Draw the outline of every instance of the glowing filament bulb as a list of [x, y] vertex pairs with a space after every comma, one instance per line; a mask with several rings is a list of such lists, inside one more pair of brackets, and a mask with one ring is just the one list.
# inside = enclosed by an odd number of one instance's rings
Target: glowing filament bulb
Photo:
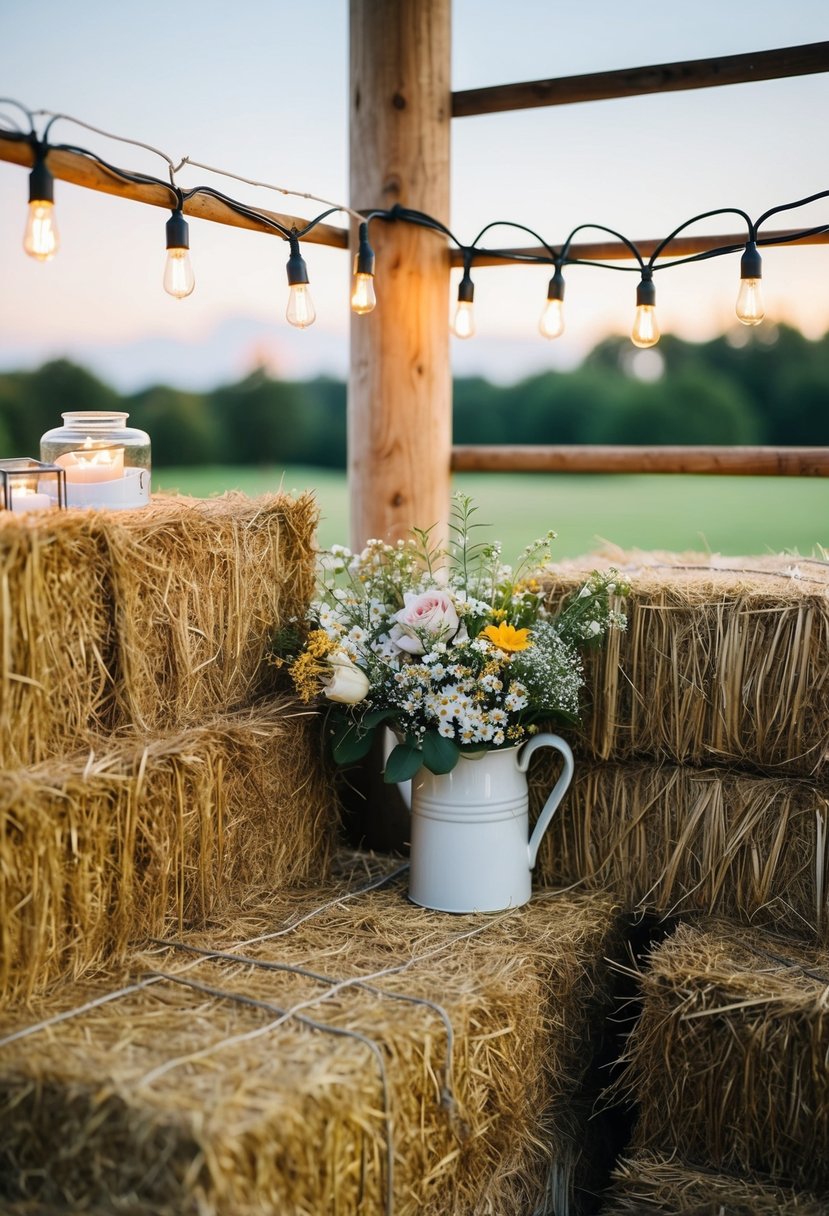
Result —
[[474, 294], [474, 285], [471, 279], [468, 266], [466, 266], [459, 286], [456, 309], [451, 329], [457, 338], [464, 339], [472, 337], [475, 333], [475, 324], [473, 308]]
[[660, 336], [655, 310], [655, 288], [649, 270], [643, 276], [637, 288], [636, 302], [637, 306], [631, 336], [633, 344], [641, 348], [648, 348], [658, 343]]
[[59, 247], [59, 235], [54, 216], [54, 185], [52, 176], [45, 163], [46, 150], [41, 150], [37, 155], [29, 180], [29, 200], [27, 218], [23, 241], [23, 248], [28, 255], [39, 261], [47, 261], [53, 258]]
[[24, 250], [30, 256], [40, 261], [47, 261], [53, 258], [59, 247], [59, 236], [54, 217], [54, 204], [48, 201], [36, 200], [29, 203], [27, 220], [23, 243]]
[[559, 337], [564, 331], [563, 301], [565, 284], [560, 267], [557, 267], [555, 273], [549, 283], [547, 299], [539, 321], [539, 331], [543, 337], [552, 339]]
[[305, 262], [301, 255], [297, 237], [293, 235], [289, 236], [290, 254], [287, 266], [287, 275], [289, 287], [289, 295], [285, 318], [292, 325], [299, 328], [307, 328], [316, 320], [316, 312], [308, 289], [309, 279]]
[[290, 285], [289, 296], [286, 312], [286, 318], [291, 325], [300, 328], [305, 328], [313, 324], [316, 318], [316, 314], [312, 299], [307, 284], [302, 283]]
[[740, 263], [741, 279], [736, 305], [736, 313], [740, 322], [748, 326], [754, 326], [760, 324], [764, 317], [765, 311], [761, 288], [762, 268], [762, 260], [754, 241], [748, 241]]
[[189, 250], [185, 248], [171, 248], [167, 250], [163, 278], [163, 287], [168, 294], [179, 299], [185, 298], [193, 292], [195, 285], [195, 278], [191, 263]]
[[461, 339], [466, 339], [475, 335], [475, 324], [473, 303], [469, 301], [459, 301], [456, 308], [452, 327], [454, 335]]
[[180, 299], [187, 297], [194, 291], [195, 279], [190, 259], [189, 248], [189, 227], [184, 219], [180, 209], [175, 209], [166, 224], [166, 244], [167, 250], [163, 278], [163, 289], [173, 297]]
[[352, 310], [359, 315], [370, 313], [376, 307], [376, 296], [374, 286], [374, 271], [375, 257], [368, 240], [368, 223], [363, 221], [360, 226], [358, 251], [354, 260], [354, 276], [351, 303]]
[[376, 306], [376, 295], [374, 287], [374, 275], [355, 272], [351, 301], [352, 310], [359, 315], [363, 315], [372, 311]]

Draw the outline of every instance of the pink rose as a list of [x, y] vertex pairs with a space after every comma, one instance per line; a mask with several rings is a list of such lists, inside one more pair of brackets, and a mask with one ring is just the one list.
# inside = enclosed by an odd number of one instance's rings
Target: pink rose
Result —
[[392, 640], [399, 649], [411, 654], [424, 654], [435, 642], [445, 642], [454, 637], [459, 628], [459, 618], [450, 594], [438, 589], [432, 589], [418, 594], [404, 592], [404, 607], [392, 618], [395, 622], [390, 635]]

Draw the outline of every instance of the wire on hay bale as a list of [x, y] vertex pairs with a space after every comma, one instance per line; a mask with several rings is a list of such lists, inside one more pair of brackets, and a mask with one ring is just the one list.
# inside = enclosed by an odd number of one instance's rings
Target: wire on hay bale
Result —
[[746, 1179], [689, 1166], [674, 1157], [648, 1152], [642, 1152], [620, 1161], [614, 1169], [613, 1184], [601, 1209], [601, 1216], [709, 1216], [825, 1216], [826, 1203], [812, 1196], [756, 1179]]
[[91, 735], [129, 724], [151, 731], [196, 722], [212, 713], [249, 702], [262, 680], [262, 662], [274, 630], [303, 611], [314, 587], [314, 536], [318, 510], [312, 497], [275, 494], [252, 501], [239, 493], [205, 501], [182, 498], [157, 499], [141, 510], [121, 512], [66, 511], [19, 517], [5, 512], [0, 531], [0, 766], [30, 765], [83, 745]]
[[733, 763], [774, 772], [818, 776], [829, 770], [829, 562], [788, 558], [722, 558], [617, 552], [550, 569], [550, 595], [554, 601], [582, 584], [587, 569], [617, 566], [632, 588], [626, 607], [629, 620], [627, 632], [611, 634], [605, 647], [590, 654], [587, 664], [590, 709], [580, 736], [582, 747], [597, 758], [618, 760], [645, 754], [694, 764]]
[[0, 775], [0, 999], [29, 997], [62, 976], [77, 976], [112, 959], [123, 958], [130, 941], [177, 926], [202, 922], [226, 901], [256, 882], [277, 889], [324, 874], [337, 822], [333, 786], [324, 761], [318, 720], [292, 702], [283, 701], [216, 717], [197, 727], [150, 739], [103, 739], [98, 749]]
[[[691, 912], [707, 912], [824, 940], [829, 932], [827, 877], [829, 866], [829, 786], [790, 778], [773, 778], [719, 768], [702, 769], [657, 763], [611, 764], [584, 761], [577, 764], [573, 784], [545, 836], [539, 852], [537, 873], [543, 885], [560, 886], [581, 883], [588, 889], [612, 890], [627, 909], [665, 916]], [[557, 760], [542, 752], [530, 765], [531, 807], [537, 815], [557, 776]]]
[[[21, 1025], [20, 1016], [0, 1020], [0, 1106], [5, 1134], [0, 1145], [0, 1195], [10, 1202], [29, 1199], [116, 1211], [129, 1202], [146, 1204], [155, 1216], [277, 1216], [350, 1216], [480, 1216], [573, 1211], [568, 1197], [588, 1115], [574, 1101], [608, 995], [607, 953], [618, 953], [618, 920], [611, 900], [601, 896], [547, 896], [523, 908], [492, 916], [448, 916], [407, 905], [400, 878], [391, 888], [348, 896], [349, 883], [246, 904], [204, 933], [133, 959], [139, 985], [111, 1002], [26, 1037], [7, 1040]], [[89, 988], [62, 993], [44, 1012], [54, 1015], [95, 995]], [[226, 959], [191, 952], [183, 947], [227, 952]]]
[[820, 1192], [829, 1189], [829, 960], [825, 952], [753, 930], [714, 921], [682, 926], [655, 949], [641, 978], [644, 1007], [626, 1048], [626, 1071], [621, 1084], [636, 1101], [639, 1112], [633, 1140], [637, 1149], [676, 1151], [685, 1161], [741, 1174], [761, 1174], [778, 1182]]

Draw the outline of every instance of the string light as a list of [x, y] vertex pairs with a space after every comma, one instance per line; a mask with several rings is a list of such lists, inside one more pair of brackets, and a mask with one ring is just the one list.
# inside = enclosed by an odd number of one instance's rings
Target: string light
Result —
[[540, 317], [538, 329], [542, 336], [549, 339], [554, 339], [561, 336], [565, 329], [563, 309], [563, 303], [565, 284], [561, 268], [557, 266], [554, 274], [549, 283], [546, 303]]
[[660, 337], [655, 311], [656, 294], [651, 271], [647, 270], [642, 273], [642, 278], [637, 287], [635, 317], [631, 337], [633, 344], [640, 348], [647, 348], [657, 344]]
[[179, 299], [185, 298], [193, 292], [195, 285], [195, 280], [189, 252], [189, 227], [180, 209], [175, 209], [166, 224], [166, 246], [167, 250], [163, 278], [163, 286], [165, 291], [172, 296]]
[[290, 235], [290, 255], [287, 265], [287, 275], [289, 287], [289, 297], [286, 312], [286, 318], [290, 324], [298, 328], [307, 328], [316, 320], [316, 313], [308, 287], [309, 279], [306, 264], [300, 252], [298, 237]]
[[469, 260], [464, 265], [464, 272], [459, 284], [456, 308], [452, 325], [452, 329], [456, 337], [463, 339], [467, 339], [475, 335], [475, 322], [473, 306], [474, 298], [474, 285], [471, 278]]
[[740, 263], [740, 285], [736, 305], [736, 314], [740, 322], [747, 326], [755, 326], [761, 323], [765, 315], [765, 311], [760, 283], [762, 276], [762, 259], [754, 241], [750, 240], [747, 244]]
[[354, 261], [353, 288], [351, 298], [351, 309], [360, 316], [369, 313], [376, 307], [376, 297], [374, 285], [375, 256], [368, 240], [368, 223], [364, 220], [359, 227], [359, 246]]
[[[768, 210], [755, 221], [738, 208], [723, 208], [687, 219], [656, 246], [646, 264], [635, 244], [613, 229], [591, 223], [577, 226], [558, 251], [525, 225], [499, 220], [486, 225], [470, 245], [462, 244], [442, 222], [425, 213], [400, 206], [363, 213], [338, 202], [300, 227], [287, 228], [278, 217], [256, 210], [204, 184], [183, 192], [175, 183], [175, 174], [185, 164], [278, 192], [326, 203], [318, 196], [260, 182], [183, 157], [177, 165], [166, 153], [143, 142], [106, 132], [69, 115], [43, 110], [31, 111], [13, 99], [0, 97], [0, 105], [13, 104], [27, 116], [30, 130], [24, 133], [15, 121], [0, 112], [0, 139], [28, 143], [34, 152], [29, 184], [29, 207], [24, 244], [27, 254], [41, 261], [51, 260], [60, 244], [54, 217], [54, 182], [46, 162], [50, 149], [67, 152], [94, 162], [113, 176], [138, 185], [163, 187], [171, 193], [172, 214], [167, 223], [167, 253], [163, 288], [179, 299], [192, 293], [195, 282], [190, 262], [188, 226], [182, 213], [188, 201], [200, 195], [209, 196], [289, 242], [287, 321], [304, 329], [316, 320], [307, 270], [298, 242], [333, 212], [342, 212], [359, 220], [358, 250], [355, 257], [351, 305], [356, 314], [367, 314], [377, 306], [374, 284], [375, 257], [367, 236], [371, 220], [398, 221], [414, 224], [444, 235], [463, 253], [463, 272], [451, 329], [461, 339], [475, 334], [471, 265], [475, 255], [555, 267], [538, 327], [542, 336], [555, 339], [564, 331], [564, 266], [579, 265], [640, 274], [632, 339], [637, 346], [648, 347], [659, 341], [653, 275], [660, 270], [742, 251], [737, 316], [744, 325], [758, 325], [765, 316], [761, 293], [762, 263], [758, 246], [791, 243], [829, 232], [829, 224], [762, 237], [760, 226], [774, 215], [829, 197], [829, 189]], [[116, 167], [86, 148], [48, 142], [49, 130], [58, 119], [73, 122], [97, 134], [146, 149], [166, 160], [170, 181]], [[657, 263], [679, 232], [703, 219], [728, 214], [739, 215], [748, 229], [748, 240]], [[569, 256], [575, 234], [587, 229], [606, 233], [626, 246], [635, 266]], [[532, 234], [544, 251], [483, 249], [478, 243], [490, 229], [500, 224]], [[42, 137], [35, 130], [35, 116], [49, 116]]]
[[36, 147], [35, 163], [29, 178], [29, 201], [23, 241], [24, 250], [31, 257], [42, 262], [51, 260], [59, 249], [59, 235], [54, 215], [54, 179], [46, 164], [47, 148], [39, 143]]

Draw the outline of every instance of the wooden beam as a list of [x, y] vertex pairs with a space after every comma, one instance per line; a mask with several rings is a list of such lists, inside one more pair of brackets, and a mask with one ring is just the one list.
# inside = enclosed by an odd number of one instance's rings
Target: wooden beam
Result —
[[465, 445], [452, 448], [452, 469], [457, 472], [508, 472], [666, 474], [709, 474], [719, 475], [829, 477], [829, 447], [806, 447], [630, 446], [572, 445], [558, 446], [511, 446]]
[[[171, 206], [171, 194], [166, 188], [152, 184], [136, 184], [124, 180], [88, 158], [78, 154], [55, 149], [48, 153], [48, 167], [55, 178], [72, 184], [169, 210]], [[185, 202], [183, 210], [189, 216], [234, 227], [279, 235], [262, 223], [238, 214], [221, 202], [208, 196], [196, 196]], [[30, 167], [33, 162], [32, 148], [27, 142], [16, 140], [0, 132], [0, 161]], [[348, 231], [322, 222], [303, 238], [303, 243], [320, 244], [344, 249], [348, 248]], [[307, 220], [255, 206], [255, 210], [288, 228], [303, 228]], [[25, 208], [26, 196], [22, 195], [21, 208]]]
[[[426, 229], [402, 223], [375, 224], [370, 232], [378, 263], [378, 307], [370, 315], [352, 317], [348, 417], [348, 449], [352, 545], [359, 549], [370, 536], [391, 540], [406, 538], [412, 526], [429, 527], [436, 523], [435, 541], [446, 535], [450, 502], [451, 386], [448, 324], [449, 263], [445, 239]], [[446, 223], [449, 217], [450, 76], [451, 0], [350, 0], [350, 163], [351, 205], [357, 209], [388, 208], [397, 203], [427, 212]]]
[[459, 91], [452, 94], [452, 117], [464, 117], [496, 112], [721, 86], [824, 72], [829, 71], [829, 41], [753, 53], [716, 57]]
[[[663, 255], [666, 260], [685, 257], [712, 249], [730, 246], [740, 248], [746, 243], [746, 232], [721, 235], [681, 236], [672, 241]], [[568, 257], [588, 261], [618, 261], [633, 260], [630, 250], [618, 240], [603, 240], [592, 242], [581, 242], [570, 246]], [[474, 257], [473, 268], [526, 263], [528, 259], [541, 258], [549, 259], [549, 251], [541, 246], [510, 248], [493, 251], [483, 251]], [[759, 243], [761, 248], [773, 248], [775, 244], [788, 246], [829, 244], [829, 231], [795, 239], [796, 229], [772, 230], [762, 235]], [[644, 259], [649, 258], [661, 240], [650, 239], [634, 242]], [[450, 262], [453, 267], [462, 267], [464, 260], [463, 251], [453, 248], [450, 253]]]

